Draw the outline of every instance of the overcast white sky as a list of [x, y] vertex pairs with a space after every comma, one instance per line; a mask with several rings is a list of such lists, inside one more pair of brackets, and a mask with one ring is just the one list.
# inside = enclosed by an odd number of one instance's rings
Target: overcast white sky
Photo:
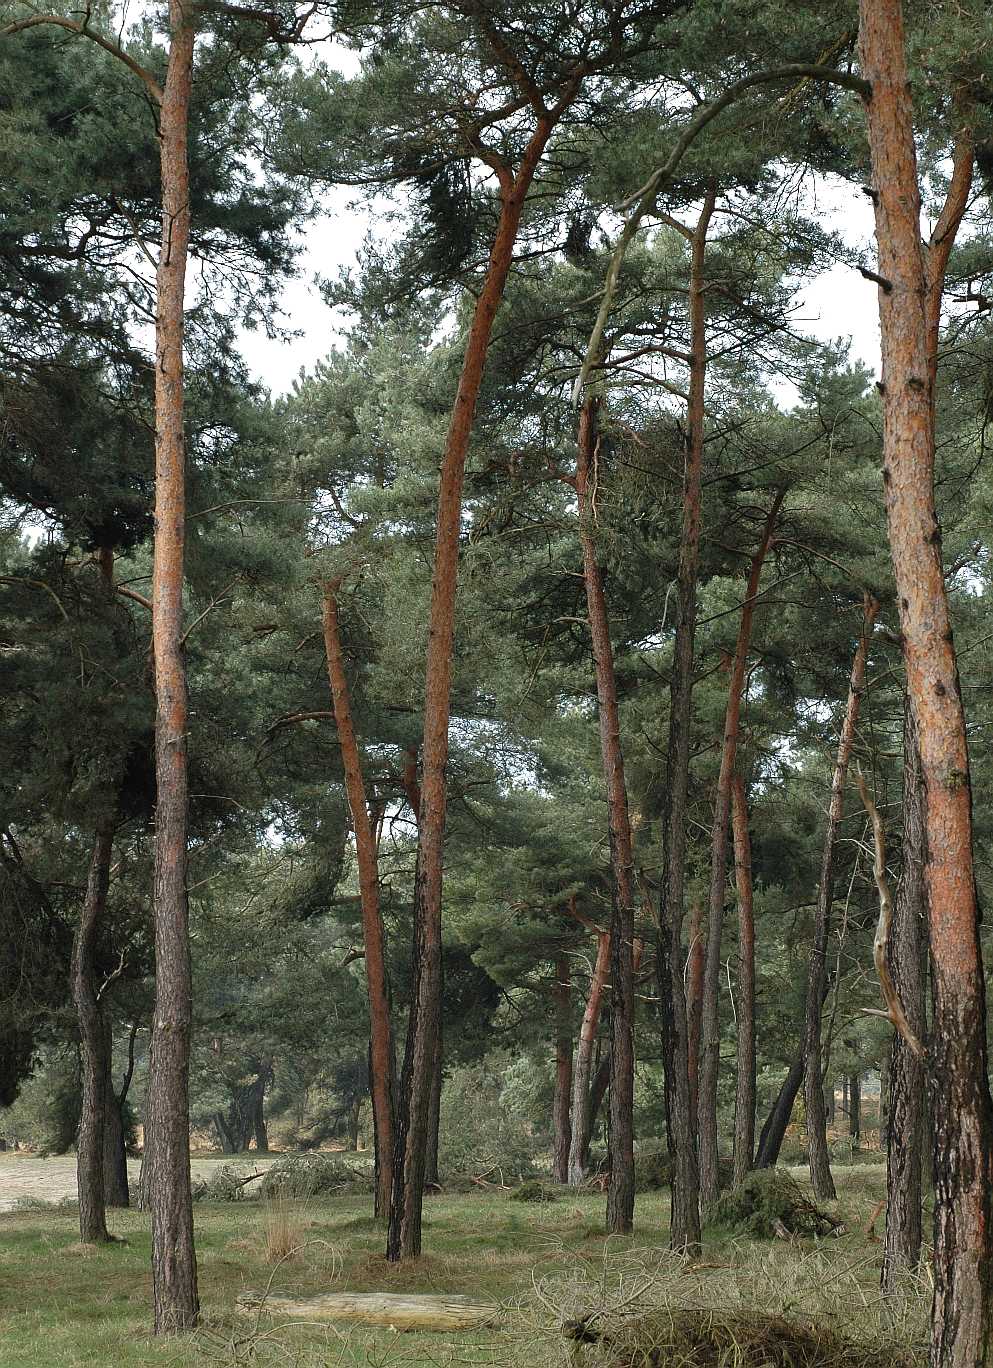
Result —
[[[340, 267], [354, 265], [371, 220], [348, 207], [353, 192], [342, 190], [328, 196], [329, 212], [307, 226], [301, 274], [287, 285], [282, 298], [286, 324], [302, 334], [286, 342], [269, 340], [262, 332], [242, 333], [244, 356], [252, 372], [275, 395], [287, 392], [302, 369], [310, 370], [334, 345], [342, 318], [325, 305], [313, 278], [317, 275], [333, 278]], [[842, 337], [851, 339], [853, 359], [861, 360], [874, 371], [878, 371], [879, 345], [876, 287], [848, 266], [835, 266], [801, 292], [795, 324], [798, 330], [827, 341]], [[871, 204], [858, 188], [833, 178], [819, 181], [810, 207], [816, 207], [830, 227], [842, 233], [849, 246], [863, 247], [871, 243], [873, 228]]]

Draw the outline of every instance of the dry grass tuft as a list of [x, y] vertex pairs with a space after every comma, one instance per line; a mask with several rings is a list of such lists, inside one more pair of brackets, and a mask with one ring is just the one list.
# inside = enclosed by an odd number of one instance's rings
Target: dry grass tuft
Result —
[[264, 1223], [262, 1235], [263, 1257], [267, 1263], [278, 1264], [297, 1257], [307, 1241], [306, 1232], [310, 1224], [305, 1213], [290, 1200], [277, 1194], [264, 1202]]

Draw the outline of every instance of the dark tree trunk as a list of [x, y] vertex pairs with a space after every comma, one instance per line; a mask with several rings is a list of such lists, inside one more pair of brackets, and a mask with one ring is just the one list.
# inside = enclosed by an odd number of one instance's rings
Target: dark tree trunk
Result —
[[859, 1148], [861, 1132], [861, 1094], [860, 1077], [856, 1072], [849, 1076], [849, 1131], [854, 1150]]
[[699, 1068], [703, 982], [706, 959], [706, 926], [702, 901], [694, 899], [691, 910], [685, 972], [686, 992], [686, 1009], [688, 1021], [688, 1053], [689, 1091], [693, 1132], [695, 1137], [699, 1092]]
[[441, 1031], [439, 1030], [428, 1118], [427, 1150], [425, 1168], [425, 1182], [437, 1187], [439, 1183], [439, 1149], [440, 1115], [443, 1086], [443, 1044]]
[[607, 1232], [624, 1233], [632, 1229], [634, 1202], [633, 1103], [634, 1067], [633, 1025], [634, 1003], [633, 976], [634, 898], [633, 848], [622, 752], [613, 651], [601, 568], [597, 558], [590, 494], [590, 480], [600, 446], [597, 426], [599, 399], [588, 397], [581, 410], [578, 439], [576, 483], [586, 596], [596, 679], [601, 754], [607, 798], [609, 841], [613, 879], [611, 934], [611, 974], [610, 1181], [607, 1204]]
[[770, 1168], [777, 1164], [797, 1095], [803, 1082], [805, 1058], [802, 1044], [790, 1065], [789, 1070], [764, 1124], [760, 1136], [755, 1163], [755, 1168]]
[[157, 280], [155, 395], [155, 534], [153, 560], [153, 644], [156, 704], [156, 795], [154, 859], [155, 989], [152, 1051], [147, 1110], [150, 1142], [149, 1168], [152, 1238], [152, 1271], [155, 1333], [175, 1333], [195, 1326], [199, 1313], [190, 1174], [188, 1087], [192, 994], [186, 879], [188, 810], [187, 748], [188, 708], [183, 636], [183, 594], [185, 538], [184, 337], [184, 292], [190, 224], [190, 200], [187, 145], [194, 44], [194, 22], [184, 0], [169, 0], [170, 48], [159, 123], [163, 225]]
[[701, 1011], [701, 1054], [698, 1111], [698, 1134], [700, 1201], [704, 1209], [716, 1201], [719, 1190], [717, 1121], [717, 1101], [720, 1045], [719, 992], [724, 905], [727, 891], [728, 835], [732, 777], [736, 760], [742, 697], [755, 605], [763, 564], [773, 540], [774, 527], [786, 490], [778, 490], [767, 516], [758, 548], [752, 560], [730, 674], [720, 765], [715, 797], [711, 847], [711, 873], [707, 947]]
[[103, 1156], [105, 1204], [109, 1207], [128, 1208], [130, 1199], [128, 1179], [124, 1111], [124, 1107], [133, 1068], [134, 1029], [131, 1034], [129, 1049], [129, 1066], [120, 1095], [114, 1089], [112, 1065], [112, 1033], [108, 1022], [105, 1027], [106, 1033], [105, 1055], [107, 1067], [106, 1082], [106, 1113], [104, 1133], [104, 1152]]
[[755, 944], [751, 852], [744, 781], [736, 774], [732, 781], [732, 820], [739, 931], [737, 1027], [737, 1074], [733, 1160], [733, 1181], [736, 1186], [743, 1181], [753, 1165], [756, 1093], [755, 1001]]
[[80, 1027], [82, 1104], [77, 1144], [77, 1161], [80, 1239], [85, 1243], [103, 1243], [109, 1239], [106, 1223], [104, 1172], [104, 1154], [109, 1065], [107, 1056], [108, 1032], [96, 985], [96, 942], [106, 905], [113, 843], [113, 827], [108, 821], [98, 830], [94, 842], [85, 895], [73, 947], [72, 964], [73, 997]]
[[591, 1105], [594, 1050], [609, 970], [610, 952], [610, 936], [576, 911], [574, 898], [570, 904], [572, 915], [597, 934], [597, 954], [577, 1044], [573, 1080], [572, 1127], [569, 1157], [568, 1180], [571, 1186], [579, 1186], [586, 1177], [593, 1122]]
[[829, 1128], [834, 1127], [836, 1120], [836, 1112], [835, 1083], [832, 1081], [825, 1084], [824, 1095], [826, 1124]]
[[823, 1089], [821, 1018], [827, 987], [826, 955], [830, 929], [834, 882], [834, 856], [838, 828], [842, 818], [844, 791], [865, 683], [867, 653], [878, 607], [876, 600], [866, 592], [862, 627], [853, 662], [845, 713], [841, 728], [832, 781], [807, 982], [805, 1033], [805, 1089], [806, 1121], [811, 1179], [815, 1196], [822, 1200], [834, 1200], [836, 1194], [829, 1163]]
[[910, 699], [916, 725], [925, 792], [926, 884], [936, 1006], [928, 1053], [931, 1110], [935, 1126], [934, 1290], [931, 1350], [932, 1368], [972, 1368], [989, 1362], [993, 1331], [993, 1111], [988, 1078], [985, 993], [973, 857], [972, 804], [966, 731], [934, 502], [933, 315], [948, 252], [967, 198], [972, 169], [967, 120], [956, 149], [953, 185], [927, 250], [922, 248], [915, 144], [900, 0], [860, 0], [860, 62], [873, 91], [867, 109], [874, 186], [878, 270], [889, 286], [878, 295], [882, 344], [884, 493]]
[[[350, 697], [339, 626], [337, 596], [340, 580], [324, 584], [322, 621], [327, 667], [356, 849], [363, 928], [364, 958], [370, 1019], [369, 1070], [374, 1122], [376, 1187], [374, 1207], [376, 1217], [386, 1219], [392, 1190], [395, 1118], [393, 1088], [394, 1052], [384, 931], [380, 907], [378, 851], [363, 777], [361, 755], [351, 713]], [[416, 787], [416, 765], [413, 782]]]
[[500, 188], [500, 213], [485, 280], [477, 298], [441, 467], [426, 667], [421, 791], [414, 898], [412, 999], [395, 1123], [394, 1174], [386, 1255], [391, 1262], [419, 1255], [421, 1247], [421, 1222], [431, 1089], [440, 1020], [441, 968], [441, 905], [452, 662], [464, 468], [494, 320], [504, 292], [527, 193], [554, 126], [553, 115], [541, 115], [515, 175], [502, 161], [496, 170]]
[[[890, 1053], [890, 1104], [887, 1129], [887, 1210], [881, 1282], [884, 1292], [895, 1293], [900, 1273], [917, 1267], [922, 1251], [922, 1168], [924, 1131], [925, 1081], [924, 1062], [909, 1047], [903, 1036], [895, 1031]], [[890, 973], [911, 1027], [919, 1041], [925, 1033], [926, 902], [924, 880], [926, 862], [925, 797], [912, 711], [907, 700], [904, 713], [904, 751], [902, 864], [888, 951]]]
[[717, 196], [710, 186], [692, 237], [689, 306], [691, 336], [681, 538], [678, 571], [678, 607], [670, 697], [670, 724], [667, 751], [662, 851], [663, 873], [657, 952], [657, 969], [668, 1139], [673, 1161], [670, 1241], [673, 1249], [696, 1253], [701, 1240], [698, 1163], [696, 1146], [697, 1070], [690, 1060], [690, 1030], [683, 979], [682, 929], [684, 910], [688, 786], [699, 563], [707, 353], [704, 276], [707, 235]]
[[564, 1184], [568, 1182], [571, 1132], [572, 1053], [571, 970], [567, 955], [558, 955], [555, 961], [555, 981], [554, 985], [556, 1060], [552, 1123], [553, 1133], [552, 1176], [555, 1181]]
[[264, 1111], [264, 1095], [265, 1081], [254, 1096], [252, 1122], [256, 1151], [260, 1153], [269, 1153], [269, 1141]]

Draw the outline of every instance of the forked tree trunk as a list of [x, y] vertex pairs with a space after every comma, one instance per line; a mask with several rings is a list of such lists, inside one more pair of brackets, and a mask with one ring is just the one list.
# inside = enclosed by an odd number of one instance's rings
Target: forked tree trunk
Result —
[[82, 1071], [82, 1108], [77, 1144], [77, 1162], [80, 1240], [84, 1243], [102, 1243], [107, 1241], [104, 1165], [105, 1130], [108, 1104], [107, 1092], [108, 1066], [106, 1024], [96, 988], [96, 943], [107, 900], [113, 842], [113, 826], [107, 821], [96, 833], [89, 869], [86, 891], [74, 940], [72, 959], [72, 990], [80, 1031]]
[[711, 849], [711, 872], [707, 947], [701, 1013], [701, 1049], [698, 1122], [700, 1201], [704, 1209], [716, 1201], [719, 1190], [717, 1120], [717, 1101], [720, 1036], [719, 1010], [720, 959], [728, 860], [728, 824], [731, 796], [731, 782], [736, 760], [742, 697], [756, 599], [765, 558], [772, 543], [775, 524], [785, 495], [785, 489], [778, 490], [766, 518], [759, 545], [752, 559], [729, 681], [720, 766], [715, 796]]
[[541, 114], [515, 175], [503, 162], [496, 165], [501, 207], [485, 280], [477, 297], [441, 466], [426, 666], [421, 794], [415, 879], [411, 1004], [396, 1118], [393, 1185], [386, 1255], [390, 1262], [417, 1256], [421, 1248], [421, 1221], [431, 1089], [440, 1019], [441, 969], [441, 904], [452, 661], [464, 468], [494, 320], [504, 293], [526, 196], [559, 112]]
[[736, 774], [732, 781], [732, 821], [739, 932], [737, 1026], [737, 1072], [733, 1161], [733, 1181], [736, 1186], [742, 1182], [752, 1167], [754, 1152], [756, 1089], [755, 1004], [755, 943], [751, 851], [746, 796], [743, 778]]
[[556, 956], [554, 985], [556, 1060], [552, 1123], [553, 1134], [552, 1175], [556, 1182], [567, 1184], [569, 1175], [569, 1153], [571, 1140], [572, 1038], [571, 975], [569, 958], [565, 954]]
[[575, 911], [575, 899], [571, 899], [571, 913], [597, 934], [597, 952], [577, 1044], [573, 1077], [572, 1129], [568, 1165], [568, 1181], [571, 1186], [579, 1186], [586, 1176], [589, 1148], [592, 1129], [592, 1096], [593, 1056], [610, 964], [610, 936], [608, 932], [596, 927]]
[[622, 1233], [632, 1229], [634, 1202], [633, 1106], [634, 1064], [633, 1029], [634, 992], [633, 985], [634, 900], [633, 846], [625, 779], [613, 653], [603, 581], [593, 530], [595, 511], [591, 506], [590, 482], [599, 447], [597, 424], [599, 400], [591, 396], [584, 401], [579, 424], [576, 479], [585, 588], [596, 679], [601, 754], [607, 798], [609, 842], [612, 869], [611, 966], [612, 1007], [610, 1099], [610, 1181], [607, 1205], [607, 1232]]
[[337, 596], [340, 580], [323, 585], [322, 620], [326, 659], [336, 726], [344, 771], [345, 786], [355, 839], [363, 930], [364, 957], [370, 1020], [370, 1087], [374, 1117], [376, 1180], [374, 1215], [385, 1220], [388, 1214], [393, 1180], [394, 1122], [393, 1074], [394, 1058], [384, 932], [380, 907], [378, 853], [364, 782], [361, 757], [351, 712], [349, 691], [339, 626]]
[[187, 684], [183, 642], [183, 592], [185, 539], [184, 340], [184, 296], [190, 222], [187, 147], [194, 41], [193, 19], [183, 0], [169, 0], [170, 47], [159, 125], [163, 227], [157, 282], [155, 394], [155, 529], [152, 596], [156, 715], [156, 797], [154, 858], [155, 994], [148, 1112], [154, 1332], [172, 1333], [194, 1327], [199, 1313], [190, 1174], [188, 1085], [192, 992], [186, 880], [188, 816], [187, 743], [188, 721]]
[[826, 958], [833, 902], [835, 847], [843, 809], [844, 790], [864, 691], [868, 648], [879, 604], [866, 592], [860, 637], [854, 656], [845, 713], [841, 729], [832, 780], [807, 981], [804, 1042], [806, 1123], [811, 1180], [816, 1198], [832, 1201], [836, 1196], [828, 1155], [824, 1101], [821, 1027], [822, 1009], [827, 989]]
[[705, 301], [705, 260], [707, 235], [716, 200], [715, 190], [709, 188], [691, 240], [691, 261], [689, 289], [690, 355], [681, 539], [678, 569], [678, 607], [670, 697], [670, 719], [666, 767], [666, 796], [663, 817], [663, 875], [660, 905], [657, 968], [668, 1137], [673, 1156], [673, 1168], [670, 1239], [673, 1249], [695, 1253], [700, 1247], [699, 1177], [696, 1144], [696, 1065], [690, 1065], [690, 1029], [683, 978], [682, 928], [684, 909], [688, 785], [699, 562], [707, 352]]
[[971, 788], [965, 723], [941, 557], [941, 537], [934, 506], [934, 443], [931, 342], [926, 304], [929, 266], [920, 238], [920, 199], [900, 0], [860, 0], [860, 59], [873, 91], [867, 107], [874, 187], [878, 268], [889, 289], [879, 289], [882, 354], [884, 491], [910, 700], [917, 729], [925, 793], [926, 879], [934, 985], [934, 1018], [927, 1056], [934, 1132], [934, 1288], [931, 1349], [932, 1368], [971, 1368], [988, 1363], [993, 1342], [993, 1112], [988, 1081], [985, 996], [972, 846]]
[[[922, 1251], [922, 1175], [924, 1151], [925, 1063], [909, 1047], [903, 1036], [895, 1031], [890, 1054], [890, 1107], [887, 1131], [887, 1203], [881, 1286], [890, 1295], [898, 1290], [900, 1274], [917, 1267]], [[925, 795], [913, 716], [908, 698], [905, 703], [903, 740], [904, 760], [902, 811], [902, 859], [887, 957], [893, 982], [910, 1025], [919, 1041], [925, 1037], [926, 925], [927, 910], [924, 881], [926, 862]]]

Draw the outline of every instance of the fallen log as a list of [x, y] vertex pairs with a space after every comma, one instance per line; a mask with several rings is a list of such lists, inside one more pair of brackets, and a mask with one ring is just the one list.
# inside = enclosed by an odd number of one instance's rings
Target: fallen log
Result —
[[424, 1330], [447, 1331], [480, 1327], [494, 1322], [499, 1314], [496, 1307], [455, 1295], [426, 1295], [379, 1293], [328, 1293], [302, 1298], [245, 1293], [238, 1302], [247, 1309], [257, 1309], [264, 1302], [265, 1309], [277, 1315], [319, 1321], [352, 1321], [392, 1327], [398, 1330]]

